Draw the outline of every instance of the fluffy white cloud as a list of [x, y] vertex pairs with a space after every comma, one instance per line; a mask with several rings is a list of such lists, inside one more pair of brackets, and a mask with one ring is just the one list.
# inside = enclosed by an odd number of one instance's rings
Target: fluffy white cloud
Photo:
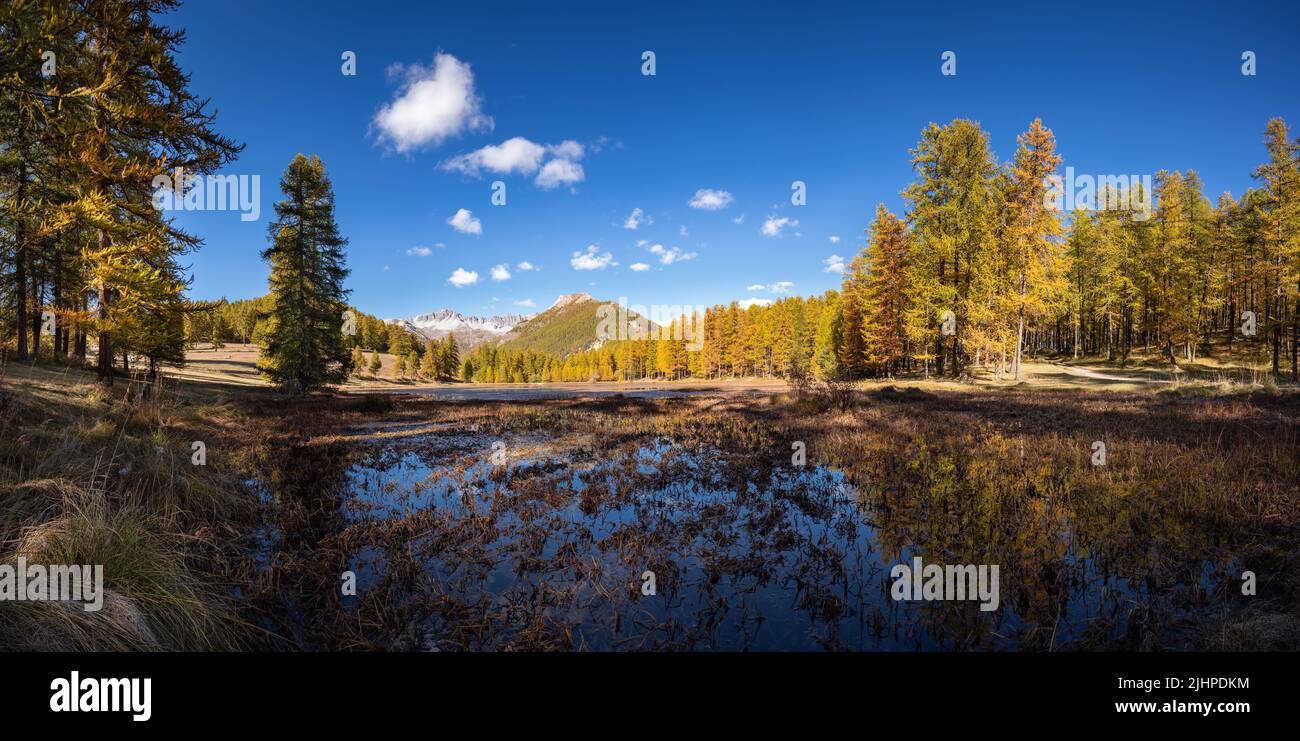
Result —
[[642, 272], [647, 271], [651, 268], [648, 264], [640, 262], [635, 262], [637, 263], [632, 263], [629, 267], [632, 271], [637, 272]]
[[584, 251], [576, 251], [572, 253], [571, 266], [576, 270], [602, 270], [608, 267], [619, 265], [608, 251], [600, 253], [598, 245], [592, 244]]
[[531, 299], [515, 300], [514, 305], [522, 307], [534, 307], [536, 306], [535, 302]]
[[550, 154], [559, 159], [574, 161], [582, 159], [585, 154], [585, 149], [583, 145], [573, 140], [564, 140], [560, 144], [554, 145], [548, 145], [547, 149]]
[[546, 148], [523, 137], [514, 137], [498, 145], [488, 145], [474, 151], [451, 158], [440, 165], [442, 169], [477, 176], [485, 169], [498, 174], [519, 173], [529, 175], [537, 171], [546, 152]]
[[479, 274], [475, 271], [467, 271], [462, 268], [457, 268], [449, 278], [447, 282], [458, 288], [476, 284], [479, 279]]
[[511, 274], [506, 264], [499, 264], [492, 267], [490, 272], [492, 280], [497, 281], [505, 281], [511, 279]]
[[836, 244], [840, 242], [840, 236], [836, 235], [830, 235], [829, 240], [832, 244]]
[[774, 303], [770, 300], [761, 298], [748, 298], [738, 302], [739, 307], [742, 309], [747, 309], [753, 306], [768, 306]]
[[446, 53], [439, 53], [435, 58], [433, 68], [415, 64], [409, 66], [395, 65], [389, 69], [389, 74], [403, 77], [402, 87], [392, 101], [380, 108], [372, 124], [378, 130], [380, 139], [399, 152], [409, 152], [429, 145], [437, 146], [447, 139], [467, 131], [492, 129], [493, 120], [481, 111], [482, 100], [474, 90], [474, 78], [469, 65]]
[[822, 261], [825, 266], [824, 272], [843, 273], [846, 267], [843, 258], [835, 253]]
[[527, 261], [522, 261], [517, 264], [516, 268], [521, 271], [531, 271], [537, 269], [531, 262]]
[[418, 246], [410, 248], [406, 251], [406, 255], [424, 257], [428, 256], [433, 252], [430, 248], [423, 246]]
[[572, 140], [565, 140], [558, 144], [543, 145], [522, 137], [514, 137], [498, 145], [488, 145], [474, 151], [451, 158], [440, 165], [441, 169], [477, 177], [486, 171], [501, 175], [518, 174], [529, 176], [536, 175], [534, 182], [537, 186], [548, 190], [565, 185], [572, 185], [585, 180], [585, 171], [578, 162], [586, 153], [586, 147], [580, 143]]
[[778, 237], [786, 226], [798, 226], [798, 220], [793, 220], [786, 217], [782, 217], [768, 216], [759, 232], [764, 236], [769, 237]]
[[747, 291], [767, 291], [773, 293], [787, 293], [793, 287], [794, 283], [790, 281], [780, 281], [770, 284], [752, 284], [747, 287]]
[[571, 185], [584, 180], [585, 174], [582, 165], [567, 159], [552, 159], [544, 165], [534, 181], [537, 186], [547, 190], [564, 185]]
[[734, 200], [732, 194], [726, 191], [711, 189], [698, 189], [689, 204], [693, 208], [705, 210], [718, 210], [728, 207]]
[[653, 219], [640, 208], [636, 207], [631, 212], [623, 224], [623, 228], [630, 230], [635, 230], [644, 225], [653, 225]]
[[461, 208], [451, 217], [447, 219], [447, 223], [459, 232], [478, 235], [482, 233], [482, 228], [481, 221], [473, 216], [471, 211], [463, 208]]
[[670, 265], [676, 262], [682, 262], [694, 259], [698, 254], [694, 252], [685, 252], [675, 246], [670, 248], [666, 248], [661, 244], [654, 244], [648, 248], [650, 252], [658, 257], [661, 264]]

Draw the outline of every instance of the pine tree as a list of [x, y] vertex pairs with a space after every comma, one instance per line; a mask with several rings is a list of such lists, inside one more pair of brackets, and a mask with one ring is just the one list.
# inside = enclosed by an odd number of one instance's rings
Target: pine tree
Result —
[[275, 205], [277, 218], [268, 226], [272, 244], [262, 254], [271, 263], [270, 290], [272, 305], [259, 370], [270, 380], [289, 394], [298, 395], [345, 381], [349, 373], [351, 360], [341, 331], [347, 291], [342, 286], [348, 272], [344, 265], [345, 239], [339, 235], [334, 219], [334, 194], [320, 158], [297, 155], [286, 170], [279, 185], [286, 198]]
[[368, 367], [369, 371], [372, 376], [377, 376], [382, 368], [382, 360], [378, 350], [374, 350], [372, 354]]

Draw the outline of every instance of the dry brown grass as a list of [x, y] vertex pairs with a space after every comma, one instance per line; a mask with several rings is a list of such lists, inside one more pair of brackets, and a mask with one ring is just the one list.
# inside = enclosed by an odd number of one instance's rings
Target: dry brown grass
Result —
[[[745, 593], [718, 592], [708, 584], [794, 578], [804, 611], [826, 647], [848, 646], [836, 630], [854, 608], [836, 584], [867, 584], [870, 575], [846, 575], [854, 541], [822, 541], [782, 524], [792, 516], [841, 525], [867, 518], [886, 562], [908, 552], [947, 562], [1003, 564], [1003, 601], [1019, 619], [1000, 636], [975, 612], [936, 612], [911, 625], [880, 611], [862, 613], [869, 633], [921, 629], [947, 647], [1057, 649], [1296, 648], [1300, 540], [1300, 399], [1293, 395], [1122, 394], [1006, 388], [927, 389], [874, 386], [841, 405], [810, 397], [729, 394], [689, 399], [592, 398], [519, 403], [452, 403], [420, 398], [315, 399], [302, 406], [267, 408], [274, 429], [258, 459], [281, 497], [273, 568], [262, 570], [256, 609], [296, 646], [317, 648], [576, 649], [591, 647], [675, 649], [716, 646], [718, 622], [746, 603]], [[809, 465], [840, 471], [857, 493], [857, 510], [848, 514], [819, 491], [792, 481], [775, 494], [746, 495], [749, 484], [784, 475], [794, 440], [806, 443]], [[631, 493], [704, 480], [740, 499], [728, 506], [699, 496], [669, 521], [653, 508], [638, 510], [638, 523], [607, 532], [598, 524], [620, 508], [645, 507]], [[446, 484], [441, 478], [399, 483], [351, 479], [356, 462], [376, 471], [399, 464], [415, 454], [471, 496], [459, 508], [430, 507], [423, 498]], [[649, 611], [633, 589], [640, 568], [655, 568], [665, 593], [692, 600], [692, 623]], [[382, 565], [357, 599], [340, 598], [337, 579], [365, 553]], [[1093, 615], [1070, 635], [1060, 621], [1084, 586]], [[480, 470], [494, 439], [511, 440], [504, 467]], [[1250, 568], [1267, 584], [1256, 598], [1240, 595], [1241, 572]], [[649, 473], [640, 466], [637, 451], [668, 440]], [[1094, 439], [1107, 444], [1106, 467], [1089, 463]], [[490, 586], [486, 576], [502, 568], [514, 575], [508, 587]], [[567, 485], [574, 475], [587, 482], [579, 493]]]

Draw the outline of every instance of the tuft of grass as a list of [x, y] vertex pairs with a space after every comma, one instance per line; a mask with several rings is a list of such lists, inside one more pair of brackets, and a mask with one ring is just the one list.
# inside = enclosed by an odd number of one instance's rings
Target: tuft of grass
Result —
[[111, 509], [104, 499], [89, 491], [64, 487], [63, 514], [25, 530], [5, 561], [12, 562], [22, 555], [29, 563], [103, 565], [105, 594], [103, 609], [90, 613], [77, 604], [50, 602], [5, 603], [14, 609], [0, 610], [0, 643], [30, 650], [230, 650], [246, 646], [246, 629], [235, 616], [231, 598], [218, 592], [191, 565], [182, 544], [168, 534], [167, 526], [139, 509]]
[[52, 602], [0, 602], [0, 648], [35, 650], [230, 650], [250, 646], [250, 628], [238, 619], [230, 588], [218, 576], [233, 545], [211, 534], [240, 522], [252, 512], [254, 498], [231, 466], [192, 466], [190, 441], [202, 440], [219, 452], [227, 428], [238, 428], [238, 413], [227, 402], [194, 404], [183, 394], [158, 391], [146, 399], [127, 400], [79, 380], [47, 377], [23, 380], [5, 379], [0, 418], [0, 562], [12, 563], [21, 555], [30, 563], [103, 565], [106, 597], [102, 611], [86, 612], [80, 604]]

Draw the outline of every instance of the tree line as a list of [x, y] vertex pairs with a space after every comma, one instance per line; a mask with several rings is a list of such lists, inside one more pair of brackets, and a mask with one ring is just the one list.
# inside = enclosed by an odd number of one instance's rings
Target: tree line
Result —
[[482, 347], [468, 357], [477, 382], [588, 381], [694, 377], [867, 377], [904, 373], [959, 377], [972, 365], [1017, 378], [1026, 355], [1098, 356], [1127, 362], [1134, 353], [1157, 354], [1173, 364], [1218, 351], [1252, 363], [1268, 362], [1274, 377], [1300, 378], [1300, 151], [1281, 118], [1269, 121], [1263, 134], [1265, 161], [1252, 171], [1257, 184], [1237, 198], [1226, 192], [1211, 204], [1196, 171], [1157, 171], [1149, 194], [1139, 180], [1123, 188], [1109, 184], [1097, 191], [1092, 206], [1066, 214], [1058, 207], [1052, 178], [1061, 163], [1052, 132], [1035, 119], [1020, 137], [1012, 161], [998, 164], [989, 146], [989, 135], [975, 122], [957, 119], [945, 126], [930, 124], [911, 153], [915, 179], [903, 192], [908, 208], [901, 218], [880, 205], [867, 229], [868, 243], [847, 265], [840, 290], [809, 298], [792, 297], [764, 306], [717, 305], [704, 312], [702, 343], [665, 339], [616, 341], [563, 357]]
[[1053, 133], [1037, 119], [1019, 136], [1012, 160], [998, 162], [979, 123], [962, 119], [926, 126], [910, 156], [915, 178], [903, 191], [907, 209], [899, 217], [880, 205], [867, 229], [867, 246], [846, 266], [840, 290], [746, 307], [734, 303], [705, 310], [701, 338], [620, 340], [561, 355], [484, 345], [462, 355], [455, 343], [431, 343], [347, 305], [345, 240], [335, 222], [333, 188], [319, 158], [299, 155], [285, 169], [263, 256], [270, 266], [268, 296], [234, 303], [189, 301], [183, 258], [202, 244], [155, 206], [155, 178], [181, 171], [191, 178], [210, 174], [234, 160], [242, 146], [218, 134], [207, 101], [194, 95], [175, 57], [185, 35], [155, 22], [176, 0], [50, 0], [6, 3], [0, 15], [0, 347], [13, 359], [93, 359], [100, 382], [112, 385], [117, 359], [144, 358], [152, 375], [159, 363], [184, 363], [186, 348], [198, 342], [252, 341], [263, 348], [259, 369], [273, 384], [294, 395], [338, 384], [386, 351], [400, 358], [403, 375], [495, 382], [677, 378], [933, 375], [959, 377], [972, 366], [1018, 377], [1025, 355], [1099, 356], [1127, 361], [1134, 353], [1159, 354], [1172, 364], [1219, 352], [1270, 365], [1274, 377], [1300, 378], [1300, 149], [1281, 118], [1267, 122], [1254, 187], [1210, 201], [1195, 170], [1160, 171], [1151, 185], [1106, 186], [1096, 193], [1097, 208], [1065, 213], [1051, 203], [1051, 180], [1061, 163]]

